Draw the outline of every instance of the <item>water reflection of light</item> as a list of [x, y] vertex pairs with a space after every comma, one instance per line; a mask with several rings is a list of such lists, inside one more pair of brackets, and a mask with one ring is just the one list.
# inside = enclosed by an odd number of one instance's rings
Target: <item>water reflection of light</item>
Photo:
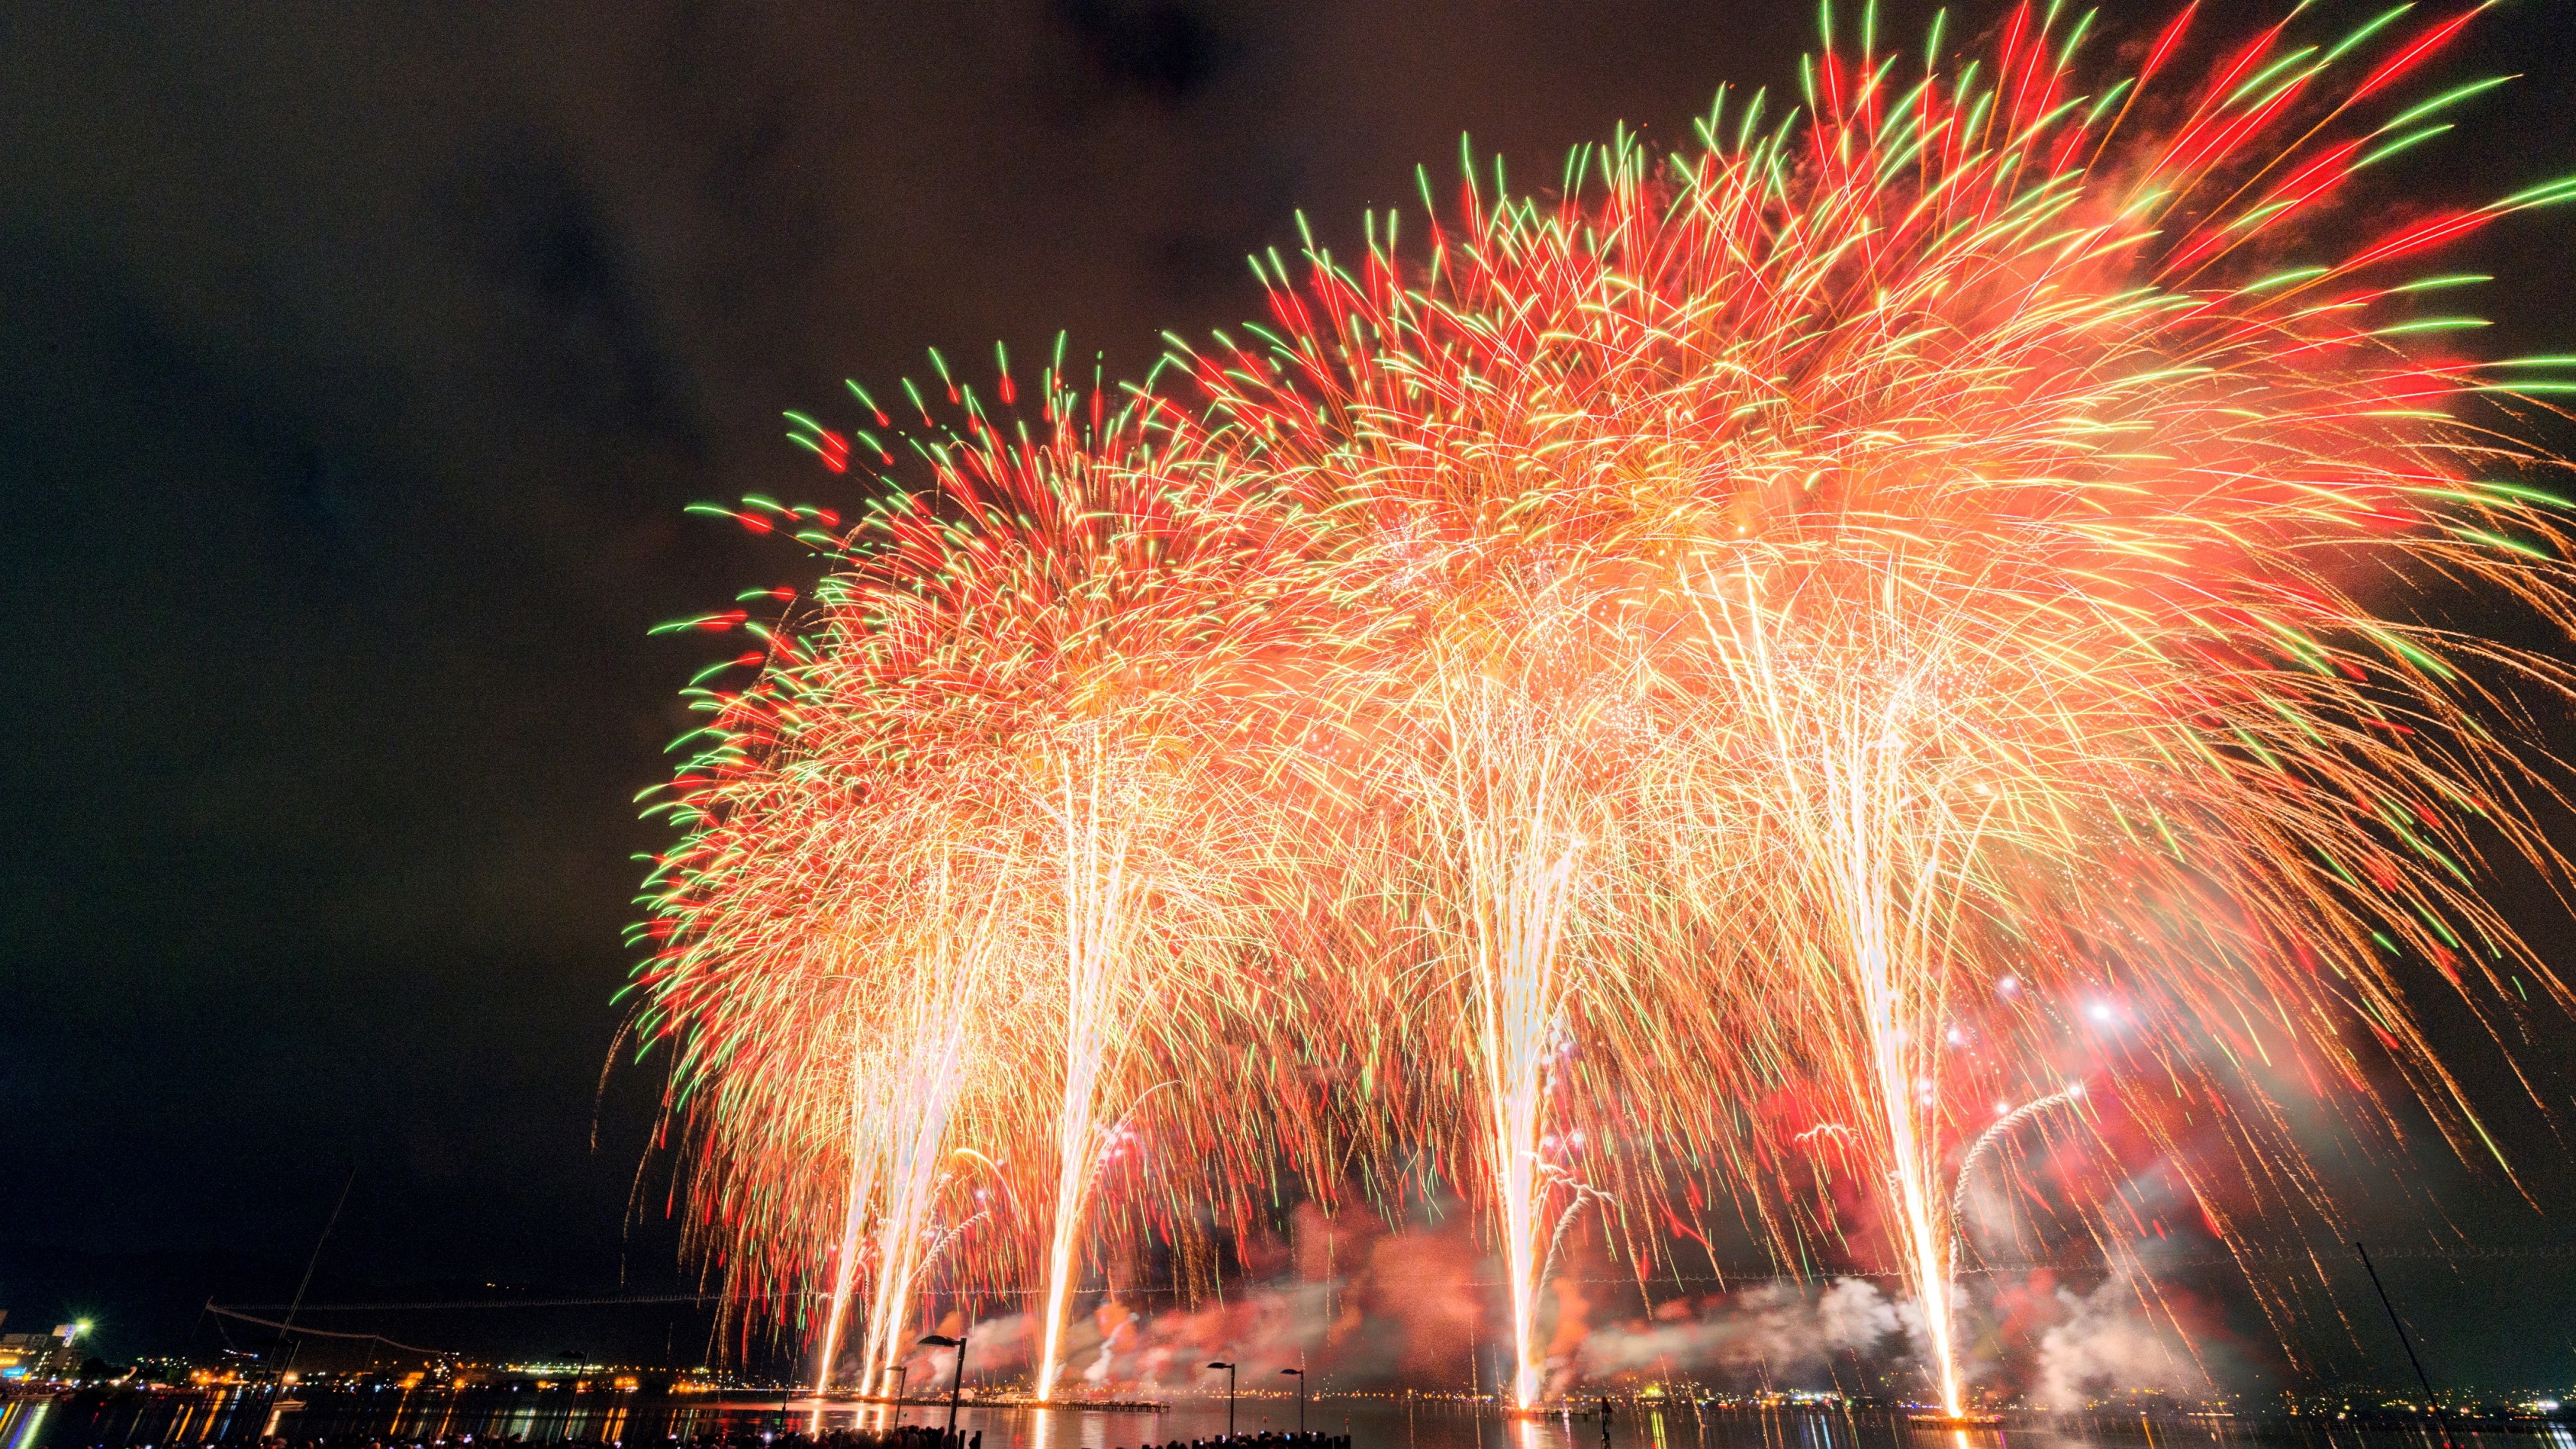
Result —
[[[505, 1449], [513, 1425], [533, 1425], [527, 1444], [562, 1449], [634, 1439], [625, 1449], [676, 1449], [700, 1435], [720, 1435], [758, 1449], [763, 1431], [774, 1431], [776, 1449], [786, 1449], [815, 1406], [807, 1396], [637, 1400], [422, 1389], [405, 1398], [390, 1389], [382, 1395], [313, 1395], [305, 1411], [285, 1418], [290, 1437], [345, 1443], [427, 1444], [441, 1436], [455, 1449]], [[1908, 1424], [1905, 1413], [1792, 1403], [1732, 1408], [1694, 1402], [1677, 1393], [1661, 1405], [1638, 1403], [1613, 1422], [1614, 1449], [2149, 1449], [2135, 1415], [2116, 1427], [2040, 1425], [2012, 1433]], [[193, 1449], [251, 1442], [279, 1396], [271, 1389], [142, 1396], [101, 1404], [88, 1398], [61, 1400], [36, 1429], [37, 1401], [0, 1402], [0, 1449], [74, 1449], [89, 1445]], [[1481, 1437], [1483, 1449], [1599, 1449], [1596, 1416], [1553, 1411], [1533, 1421], [1505, 1421], [1489, 1397], [1476, 1404], [1393, 1394], [1381, 1405], [1358, 1399], [1309, 1405], [1317, 1430], [1353, 1433], [1359, 1449], [1473, 1449]], [[966, 1405], [959, 1420], [967, 1436], [982, 1430], [986, 1449], [1143, 1449], [1223, 1431], [1222, 1397], [1174, 1405], [1166, 1416]], [[2153, 1449], [2436, 1449], [2420, 1432], [2302, 1424], [2296, 1433], [2248, 1421], [2151, 1427]], [[946, 1403], [905, 1407], [837, 1402], [822, 1407], [824, 1431], [914, 1423], [936, 1430], [946, 1421]], [[2525, 1431], [2483, 1439], [2487, 1449], [2576, 1449], [2568, 1426], [2535, 1424]], [[1247, 1432], [1293, 1428], [1293, 1408], [1283, 1397], [1244, 1412]], [[1689, 1403], [1695, 1434], [1682, 1436], [1677, 1418]]]
[[38, 1432], [52, 1401], [41, 1399], [32, 1402], [14, 1401], [0, 1408], [0, 1449], [18, 1449], [38, 1442]]

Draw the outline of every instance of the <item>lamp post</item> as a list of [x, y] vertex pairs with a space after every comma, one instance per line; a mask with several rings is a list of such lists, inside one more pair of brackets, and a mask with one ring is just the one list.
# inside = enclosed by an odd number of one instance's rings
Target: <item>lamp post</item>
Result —
[[917, 1340], [921, 1345], [953, 1347], [957, 1356], [952, 1381], [952, 1392], [947, 1424], [946, 1438], [954, 1441], [959, 1398], [962, 1387], [962, 1371], [965, 1346], [965, 1336], [963, 1330], [957, 1339], [939, 1335], [928, 1335]]
[[899, 1413], [904, 1400], [904, 1388], [909, 1368], [908, 1363], [896, 1365], [893, 1370], [895, 1377], [895, 1384], [892, 1396], [895, 1418], [899, 1420]]
[[1298, 1404], [1298, 1432], [1302, 1435], [1305, 1431], [1305, 1406], [1306, 1386], [1304, 1382], [1305, 1370], [1296, 1368], [1287, 1368], [1279, 1371], [1283, 1376], [1291, 1376], [1297, 1378]]
[[1236, 1364], [1232, 1362], [1212, 1361], [1206, 1365], [1207, 1370], [1222, 1369], [1227, 1371], [1229, 1376], [1228, 1389], [1228, 1431], [1227, 1436], [1230, 1441], [1235, 1433]]

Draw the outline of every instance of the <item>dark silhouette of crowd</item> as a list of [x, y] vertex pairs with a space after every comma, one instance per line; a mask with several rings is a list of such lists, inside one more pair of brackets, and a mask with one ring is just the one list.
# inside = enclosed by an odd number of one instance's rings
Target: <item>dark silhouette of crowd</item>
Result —
[[[736, 1428], [723, 1434], [697, 1434], [686, 1439], [603, 1441], [596, 1439], [556, 1439], [542, 1443], [540, 1449], [984, 1449], [984, 1431], [957, 1435], [923, 1423], [904, 1423], [893, 1428], [834, 1428], [821, 1434], [781, 1434]], [[382, 1434], [327, 1434], [306, 1439], [260, 1439], [257, 1449], [538, 1449], [538, 1443], [514, 1434], [453, 1434], [435, 1439], [402, 1439]], [[1169, 1444], [1139, 1444], [1135, 1449], [1351, 1449], [1348, 1434], [1236, 1434], [1208, 1439], [1172, 1439]]]
[[[880, 1429], [835, 1429], [816, 1435], [791, 1432], [740, 1430], [655, 1441], [647, 1439], [633, 1443], [584, 1440], [547, 1441], [542, 1449], [983, 1449], [983, 1432], [952, 1434], [934, 1426], [906, 1425]], [[260, 1449], [534, 1449], [522, 1437], [484, 1434], [412, 1439], [374, 1435], [340, 1435], [292, 1438], [274, 1437], [258, 1441]], [[1352, 1436], [1315, 1433], [1263, 1433], [1138, 1445], [1135, 1449], [1352, 1449]]]
[[982, 1449], [982, 1432], [951, 1434], [931, 1426], [907, 1425], [882, 1429], [835, 1429], [818, 1435], [738, 1429], [684, 1438], [674, 1435], [661, 1440], [603, 1441], [582, 1439], [531, 1441], [516, 1435], [459, 1435], [418, 1439], [369, 1435], [340, 1435], [291, 1438], [273, 1437], [257, 1441], [263, 1449], [689, 1449]]

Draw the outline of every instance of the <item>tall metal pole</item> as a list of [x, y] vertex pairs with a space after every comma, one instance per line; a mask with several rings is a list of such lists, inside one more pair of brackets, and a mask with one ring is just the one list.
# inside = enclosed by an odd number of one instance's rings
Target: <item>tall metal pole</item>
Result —
[[952, 1377], [952, 1393], [947, 1426], [948, 1437], [953, 1443], [956, 1433], [956, 1421], [959, 1402], [962, 1392], [962, 1373], [967, 1334], [962, 1328], [957, 1344], [957, 1358]]
[[[318, 1264], [319, 1257], [342, 1211], [353, 1184], [357, 1169], [353, 1163], [344, 1179], [343, 1186], [317, 1240], [301, 1280], [279, 1331], [281, 1339], [291, 1330]], [[281, 1374], [292, 1366], [299, 1343], [286, 1343], [286, 1360], [281, 1366]]]
[[939, 1335], [925, 1335], [917, 1341], [922, 1345], [951, 1347], [956, 1350], [957, 1358], [952, 1380], [952, 1390], [946, 1433], [948, 1440], [954, 1440], [959, 1400], [962, 1390], [962, 1372], [967, 1333], [963, 1329], [957, 1339]]
[[1236, 1372], [1238, 1364], [1228, 1361], [1211, 1361], [1205, 1366], [1210, 1369], [1224, 1368], [1229, 1374], [1228, 1397], [1228, 1426], [1227, 1437], [1230, 1441], [1235, 1435]]
[[1299, 1433], [1303, 1435], [1305, 1428], [1305, 1370], [1296, 1368], [1279, 1370], [1282, 1375], [1295, 1377], [1298, 1382], [1298, 1419]]
[[2423, 1390], [2428, 1408], [2439, 1423], [2444, 1417], [2436, 1400], [2426, 1374], [2403, 1322], [2396, 1313], [2364, 1246], [2360, 1241], [2355, 1241], [2354, 1246], [2392, 1323]]

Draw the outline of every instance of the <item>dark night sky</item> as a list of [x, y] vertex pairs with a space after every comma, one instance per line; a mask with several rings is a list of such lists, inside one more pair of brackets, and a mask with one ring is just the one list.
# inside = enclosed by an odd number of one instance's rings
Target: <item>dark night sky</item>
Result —
[[[609, 1079], [596, 1153], [588, 1146], [644, 829], [629, 800], [664, 773], [679, 686], [713, 646], [645, 631], [806, 571], [797, 557], [681, 516], [684, 503], [753, 491], [847, 501], [781, 434], [781, 408], [836, 408], [844, 376], [887, 384], [936, 344], [954, 358], [1037, 357], [1059, 327], [1130, 375], [1152, 360], [1159, 330], [1202, 331], [1258, 310], [1242, 254], [1295, 242], [1294, 210], [1347, 238], [1362, 207], [1412, 203], [1416, 161], [1448, 178], [1462, 129], [1534, 181], [1622, 118], [1674, 139], [1722, 80], [1793, 87], [1809, 4], [1068, 0], [1050, 4], [633, 4], [586, 6], [19, 6], [0, 18], [0, 602], [17, 645], [0, 737], [0, 1237], [97, 1251], [218, 1250], [299, 1262], [347, 1163], [360, 1173], [330, 1268], [359, 1284], [451, 1277], [581, 1289], [615, 1285], [652, 1082], [632, 1070]], [[2488, 19], [2442, 73], [2532, 72], [2402, 178], [2422, 194], [2472, 199], [2576, 169], [2576, 62], [2564, 9], [2524, 0]], [[2500, 351], [2576, 347], [2565, 215], [2512, 220], [2460, 262], [2508, 278], [2483, 298]], [[2443, 1204], [2476, 1235], [2563, 1241], [2564, 1219], [2466, 1181]], [[648, 1223], [632, 1240], [634, 1281], [668, 1280], [669, 1236]], [[2532, 1367], [2576, 1377], [2564, 1346]]]

